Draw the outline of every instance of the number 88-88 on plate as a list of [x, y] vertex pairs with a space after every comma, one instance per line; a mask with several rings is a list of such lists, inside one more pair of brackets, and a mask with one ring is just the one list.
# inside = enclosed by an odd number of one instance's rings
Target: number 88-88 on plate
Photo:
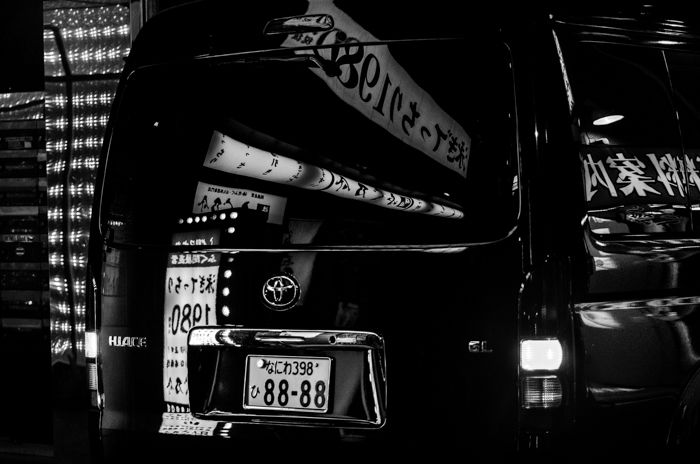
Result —
[[243, 404], [244, 409], [258, 409], [300, 411], [319, 413], [324, 413], [328, 411], [330, 387], [331, 358], [248, 355], [246, 363], [246, 373], [245, 392]]

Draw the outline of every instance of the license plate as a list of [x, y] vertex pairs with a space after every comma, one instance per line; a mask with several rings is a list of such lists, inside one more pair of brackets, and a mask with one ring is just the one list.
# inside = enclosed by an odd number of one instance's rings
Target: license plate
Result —
[[244, 409], [258, 409], [292, 411], [303, 411], [317, 413], [326, 413], [328, 409], [330, 388], [331, 358], [247, 355], [246, 367], [245, 393], [243, 403]]

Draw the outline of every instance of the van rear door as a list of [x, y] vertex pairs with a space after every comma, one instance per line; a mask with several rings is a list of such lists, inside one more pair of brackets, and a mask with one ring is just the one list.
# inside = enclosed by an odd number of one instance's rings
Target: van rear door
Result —
[[[512, 73], [508, 49], [496, 39], [488, 45], [454, 37], [382, 42], [342, 11], [328, 10], [334, 19], [333, 28], [285, 35], [274, 50], [201, 57], [136, 67], [123, 82], [106, 160], [100, 210], [101, 232], [107, 243], [102, 262], [101, 335], [105, 430], [157, 432], [163, 435], [236, 435], [247, 423], [311, 426], [336, 438], [371, 435], [377, 429], [390, 436], [460, 444], [465, 428], [481, 428], [478, 421], [462, 424], [464, 417], [475, 417], [484, 399], [466, 392], [497, 393], [486, 387], [490, 376], [512, 376], [514, 361], [505, 340], [514, 337], [520, 264], [516, 239], [469, 251], [469, 242], [494, 242], [510, 235], [520, 208]], [[467, 339], [492, 340], [497, 349], [494, 362], [469, 358]], [[261, 437], [285, 432], [260, 427]]]

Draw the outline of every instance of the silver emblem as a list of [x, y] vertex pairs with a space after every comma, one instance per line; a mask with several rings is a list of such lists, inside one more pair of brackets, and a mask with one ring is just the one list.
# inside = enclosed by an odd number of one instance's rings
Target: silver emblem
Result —
[[491, 353], [494, 351], [488, 347], [488, 341], [482, 340], [474, 340], [468, 342], [468, 351], [471, 353]]
[[287, 310], [293, 307], [298, 302], [300, 295], [300, 288], [298, 282], [291, 275], [278, 275], [268, 279], [263, 286], [262, 292], [263, 302], [271, 309], [281, 311]]

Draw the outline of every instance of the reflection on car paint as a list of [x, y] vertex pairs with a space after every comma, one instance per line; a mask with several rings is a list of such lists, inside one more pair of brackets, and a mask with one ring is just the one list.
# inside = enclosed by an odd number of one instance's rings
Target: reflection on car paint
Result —
[[700, 305], [700, 296], [685, 296], [683, 297], [675, 297], [617, 301], [582, 303], [576, 305], [576, 311], [610, 311], [634, 309], [642, 311], [647, 311], [651, 314], [658, 314], [666, 308], [675, 308], [676, 311], [683, 311], [685, 316], [695, 311]]
[[[619, 204], [623, 201], [644, 201], [644, 197], [656, 203], [678, 202], [688, 195], [688, 190], [693, 187], [691, 193], [693, 197], [700, 198], [700, 178], [694, 162], [700, 162], [700, 155], [692, 158], [687, 155], [683, 157], [669, 153], [657, 154], [642, 150], [647, 160], [642, 159], [630, 149], [619, 147], [600, 148], [594, 151], [587, 146], [583, 159], [586, 196], [590, 208], [607, 207]], [[684, 185], [684, 175], [688, 175], [689, 188]]]

